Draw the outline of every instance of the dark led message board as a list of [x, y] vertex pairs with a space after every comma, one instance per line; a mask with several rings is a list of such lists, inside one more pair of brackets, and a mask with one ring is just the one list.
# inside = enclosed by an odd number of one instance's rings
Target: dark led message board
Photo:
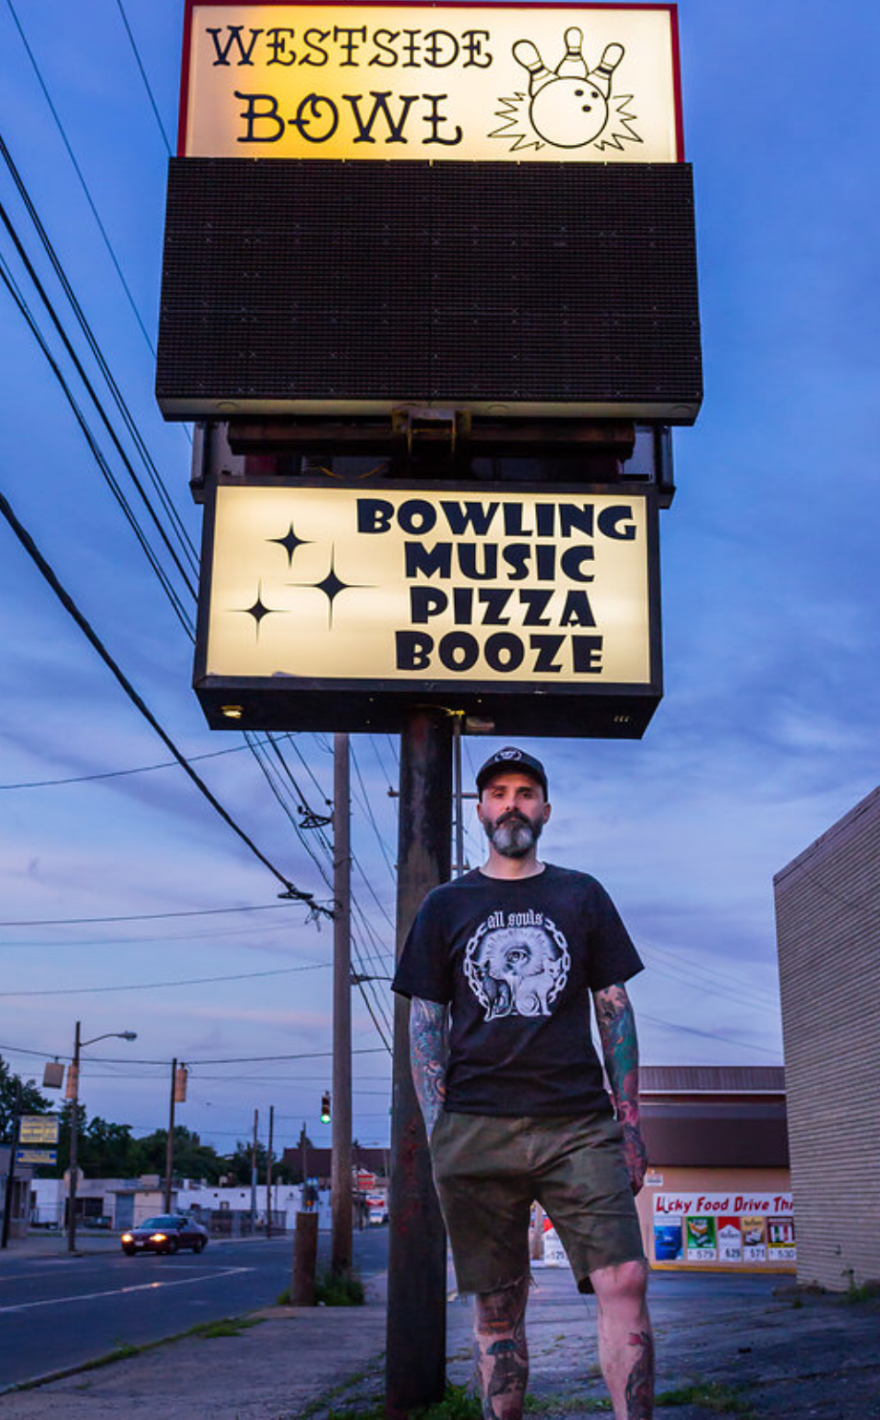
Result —
[[167, 418], [232, 418], [247, 413], [382, 412], [404, 402], [447, 404], [498, 414], [557, 414], [693, 422], [701, 401], [701, 367], [691, 169], [685, 164], [344, 163], [318, 160], [172, 159], [169, 181], [157, 385], [159, 403]]

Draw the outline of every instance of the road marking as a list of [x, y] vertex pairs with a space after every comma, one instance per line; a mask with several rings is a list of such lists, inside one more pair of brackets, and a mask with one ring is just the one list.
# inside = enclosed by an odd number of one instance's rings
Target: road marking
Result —
[[166, 1287], [173, 1287], [192, 1284], [256, 1270], [252, 1267], [234, 1267], [205, 1273], [200, 1277], [181, 1279], [174, 1281], [159, 1281], [133, 1285], [114, 1290], [60, 1297], [19, 1304], [0, 1306], [0, 1314], [16, 1312], [46, 1306], [57, 1306], [62, 1304], [122, 1295], [147, 1290], [156, 1290]]

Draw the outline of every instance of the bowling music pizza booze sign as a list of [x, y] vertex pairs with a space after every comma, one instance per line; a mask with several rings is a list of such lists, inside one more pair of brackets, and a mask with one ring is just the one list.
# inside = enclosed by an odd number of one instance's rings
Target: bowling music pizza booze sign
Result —
[[219, 157], [616, 162], [672, 162], [682, 160], [676, 6], [520, 5], [297, 4], [227, 0], [212, 4], [187, 0], [179, 155], [189, 157]]
[[[273, 482], [233, 486], [221, 481], [208, 508], [195, 685], [212, 724], [223, 725], [222, 708], [250, 706], [239, 722], [305, 728], [345, 719], [350, 729], [395, 727], [407, 705], [428, 702], [492, 716], [499, 730], [540, 726], [540, 733], [641, 734], [660, 696], [656, 507], [652, 496], [626, 489], [511, 490], [509, 485], [473, 488], [376, 485], [352, 487]], [[588, 701], [606, 696], [605, 711], [592, 725]]]

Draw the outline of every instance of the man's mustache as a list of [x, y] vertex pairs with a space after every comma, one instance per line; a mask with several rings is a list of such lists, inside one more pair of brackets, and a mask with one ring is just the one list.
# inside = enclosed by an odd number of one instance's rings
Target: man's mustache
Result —
[[527, 816], [517, 809], [511, 809], [500, 816], [496, 822], [498, 826], [502, 826], [512, 821], [518, 822], [527, 826], [531, 827], [531, 823]]

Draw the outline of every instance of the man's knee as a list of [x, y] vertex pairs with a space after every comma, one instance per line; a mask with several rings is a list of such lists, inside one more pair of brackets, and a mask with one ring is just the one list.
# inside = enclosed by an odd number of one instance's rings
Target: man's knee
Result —
[[645, 1305], [647, 1290], [648, 1264], [643, 1258], [608, 1267], [597, 1269], [589, 1275], [599, 1306], [625, 1305], [640, 1308]]
[[475, 1309], [475, 1327], [479, 1332], [494, 1333], [515, 1329], [521, 1322], [525, 1311], [528, 1291], [529, 1279], [527, 1274], [512, 1284], [491, 1292], [476, 1294]]

